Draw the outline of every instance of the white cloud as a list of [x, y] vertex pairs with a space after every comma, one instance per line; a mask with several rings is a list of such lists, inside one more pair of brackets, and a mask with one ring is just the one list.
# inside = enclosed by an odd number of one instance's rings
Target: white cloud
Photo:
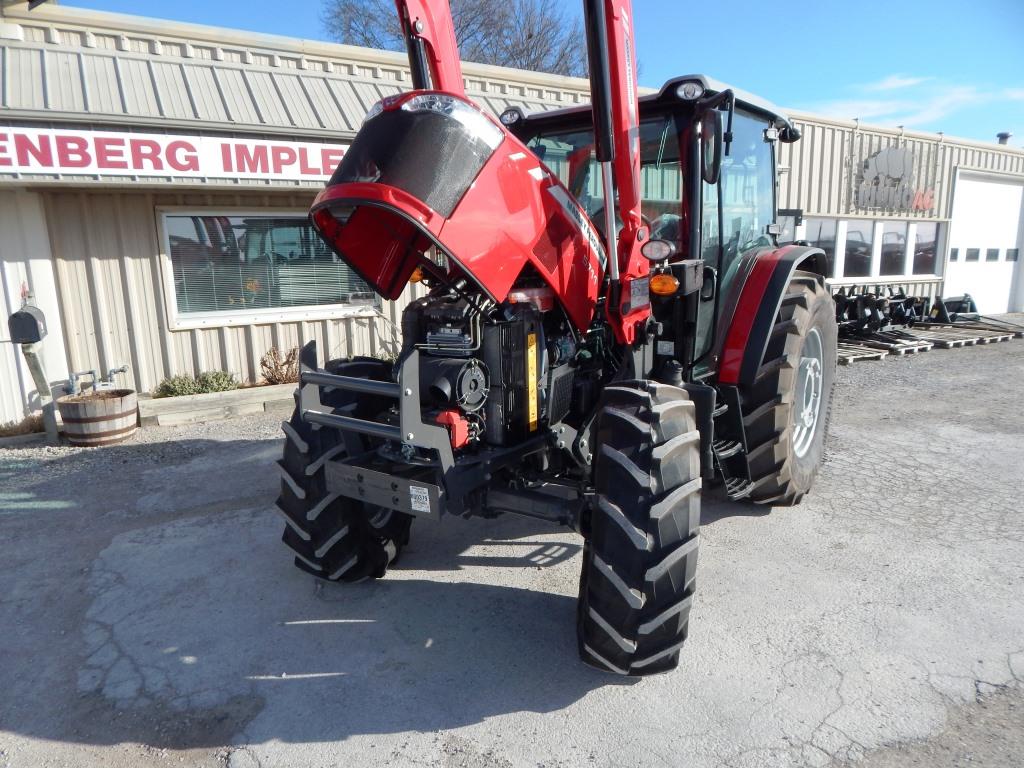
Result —
[[951, 87], [932, 94], [922, 100], [915, 100], [906, 104], [904, 108], [909, 111], [897, 115], [893, 119], [896, 124], [908, 127], [919, 127], [936, 121], [967, 107], [990, 101], [995, 97], [991, 94], [982, 92], [978, 89], [970, 86]]
[[1012, 100], [1024, 100], [1024, 88], [1008, 88], [1003, 93], [1003, 97]]
[[908, 88], [922, 84], [932, 79], [929, 77], [920, 77], [906, 76], [898, 74], [894, 74], [886, 77], [880, 81], [859, 86], [863, 91], [888, 91]]
[[887, 116], [897, 111], [901, 102], [895, 100], [871, 99], [840, 99], [821, 103], [808, 107], [808, 111], [821, 113], [826, 115], [850, 119], [854, 118], [869, 119]]
[[[907, 128], [934, 128], [938, 121], [963, 109], [992, 101], [1000, 97], [997, 93], [972, 86], [944, 86], [937, 84], [921, 87], [909, 84], [900, 87], [900, 93], [869, 99], [860, 98], [838, 99], [807, 105], [807, 111], [845, 119], [857, 119], [893, 126], [902, 125]], [[1012, 98], [1016, 88], [1002, 93], [1002, 98]], [[854, 86], [861, 90], [866, 90], [868, 86]], [[922, 84], [928, 78], [917, 78]], [[1019, 94], [1024, 97], [1024, 90]], [[908, 81], [913, 78], [902, 78]]]

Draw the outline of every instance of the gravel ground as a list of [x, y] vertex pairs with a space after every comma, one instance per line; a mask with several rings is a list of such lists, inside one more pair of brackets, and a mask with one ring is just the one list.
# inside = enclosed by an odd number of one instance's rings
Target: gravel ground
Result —
[[573, 620], [581, 541], [567, 532], [517, 518], [415, 524], [412, 544], [387, 580], [345, 588], [318, 585], [292, 567], [279, 538], [281, 525], [272, 508], [280, 413], [184, 427], [145, 429], [126, 445], [108, 449], [30, 448], [0, 452], [0, 766], [413, 766], [847, 766], [1018, 766], [1024, 749], [1024, 522], [1020, 517], [1024, 422], [1018, 386], [1024, 372], [1024, 341], [841, 367], [828, 458], [815, 491], [797, 508], [771, 510], [706, 498], [698, 593], [689, 641], [677, 672], [637, 682], [601, 675], [576, 661]]

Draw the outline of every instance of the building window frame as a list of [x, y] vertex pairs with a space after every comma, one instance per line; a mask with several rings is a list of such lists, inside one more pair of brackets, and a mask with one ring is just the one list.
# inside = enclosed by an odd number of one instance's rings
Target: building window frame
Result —
[[159, 273], [168, 329], [172, 331], [296, 322], [313, 322], [325, 320], [380, 316], [381, 298], [376, 294], [372, 304], [318, 304], [295, 307], [265, 308], [246, 310], [219, 310], [207, 312], [179, 313], [166, 220], [167, 216], [240, 217], [293, 217], [305, 220], [309, 211], [304, 208], [281, 207], [257, 208], [192, 206], [156, 206], [155, 211], [158, 246]]
[[[855, 216], [843, 216], [811, 213], [804, 211], [802, 224], [796, 228], [796, 238], [803, 241], [808, 234], [807, 220], [831, 219], [836, 222], [833, 270], [833, 277], [828, 278], [829, 285], [838, 287], [869, 284], [904, 284], [910, 282], [936, 282], [944, 279], [950, 221], [946, 219], [916, 219], [893, 217]], [[855, 222], [859, 227], [871, 227], [872, 245], [869, 275], [861, 277], [844, 277], [847, 240], [851, 222]], [[903, 272], [898, 275], [881, 275], [882, 242], [885, 223], [907, 223], [905, 251], [903, 259]], [[916, 246], [917, 231], [919, 224], [936, 224], [935, 257], [935, 271], [924, 274], [914, 274], [914, 250]]]

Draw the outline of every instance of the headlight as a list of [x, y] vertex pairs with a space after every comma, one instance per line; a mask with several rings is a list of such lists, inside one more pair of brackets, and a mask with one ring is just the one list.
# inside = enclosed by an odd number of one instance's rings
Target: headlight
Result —
[[700, 83], [692, 81], [686, 81], [679, 85], [676, 90], [677, 95], [683, 100], [692, 101], [700, 98], [704, 93], [704, 88]]
[[492, 150], [499, 146], [503, 137], [501, 130], [487, 119], [483, 114], [465, 102], [445, 94], [420, 94], [409, 99], [400, 106], [402, 110], [411, 112], [428, 111], [440, 113], [450, 117], [461, 123], [473, 137], [483, 142]]
[[675, 254], [676, 250], [675, 246], [672, 242], [661, 239], [648, 239], [641, 247], [641, 254], [651, 262], [658, 262], [663, 261]]
[[511, 126], [518, 122], [523, 116], [520, 110], [515, 107], [511, 107], [500, 114], [499, 121], [506, 126]]
[[370, 120], [377, 116], [396, 101], [398, 97], [396, 96], [389, 96], [382, 99], [373, 105], [367, 113], [363, 121], [364, 124]]

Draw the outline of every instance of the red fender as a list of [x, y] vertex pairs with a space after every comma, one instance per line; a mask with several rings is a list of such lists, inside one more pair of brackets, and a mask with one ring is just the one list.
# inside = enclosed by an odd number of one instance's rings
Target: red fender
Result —
[[774, 250], [761, 250], [748, 257], [751, 263], [742, 265], [738, 273], [747, 275], [735, 300], [732, 313], [722, 313], [723, 320], [729, 318], [721, 348], [718, 376], [718, 383], [728, 385], [747, 385], [752, 384], [762, 361], [775, 320], [794, 272], [799, 269], [813, 272], [824, 277], [825, 253], [820, 249], [807, 246], [788, 245]]

